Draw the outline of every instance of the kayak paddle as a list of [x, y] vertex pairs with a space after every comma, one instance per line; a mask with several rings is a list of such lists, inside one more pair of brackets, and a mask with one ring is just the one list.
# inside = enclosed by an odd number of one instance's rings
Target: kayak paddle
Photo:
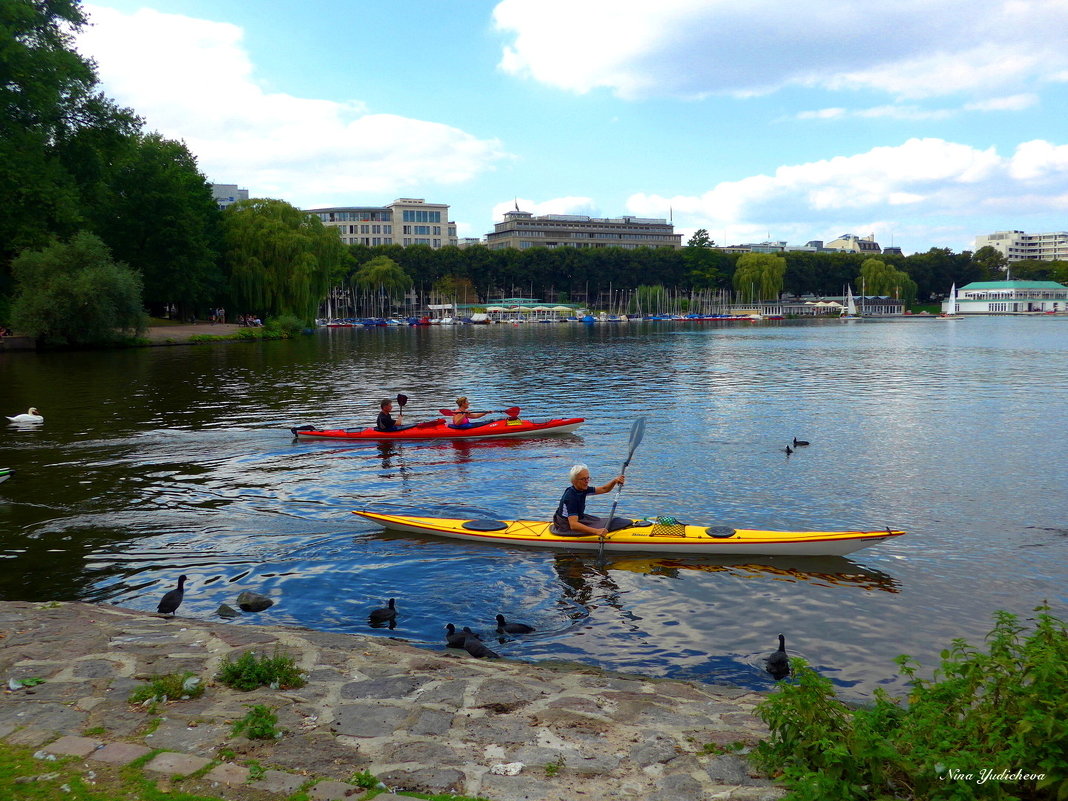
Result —
[[[623, 476], [634, 454], [644, 435], [645, 417], [639, 417], [635, 421], [631, 429], [628, 454], [621, 470], [621, 476]], [[607, 535], [607, 527], [610, 526], [616, 510], [622, 486], [617, 486], [615, 496], [606, 525], [606, 531], [599, 539], [599, 544], [597, 561], [600, 566], [604, 564], [604, 545]]]
[[[508, 407], [510, 408], [499, 410], [492, 410], [472, 412], [478, 414], [501, 413], [506, 414], [510, 419], [514, 419], [519, 415], [520, 407]], [[450, 416], [459, 412], [447, 409], [439, 409], [440, 414]]]

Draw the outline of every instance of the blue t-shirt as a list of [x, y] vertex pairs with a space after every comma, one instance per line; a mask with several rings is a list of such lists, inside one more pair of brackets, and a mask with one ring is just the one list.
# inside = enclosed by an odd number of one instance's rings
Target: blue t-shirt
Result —
[[566, 488], [556, 511], [556, 515], [566, 521], [569, 516], [576, 515], [580, 517], [585, 513], [586, 496], [596, 494], [596, 488], [590, 487], [584, 490], [578, 490], [573, 485]]

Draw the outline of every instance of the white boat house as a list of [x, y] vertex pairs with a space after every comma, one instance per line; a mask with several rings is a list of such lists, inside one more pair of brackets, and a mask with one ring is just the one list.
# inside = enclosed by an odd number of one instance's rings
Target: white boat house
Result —
[[[972, 282], [957, 290], [956, 313], [961, 315], [976, 314], [1021, 314], [1068, 313], [1068, 287], [1053, 281], [1006, 280], [1000, 281]], [[948, 298], [942, 307], [945, 312], [949, 302]]]

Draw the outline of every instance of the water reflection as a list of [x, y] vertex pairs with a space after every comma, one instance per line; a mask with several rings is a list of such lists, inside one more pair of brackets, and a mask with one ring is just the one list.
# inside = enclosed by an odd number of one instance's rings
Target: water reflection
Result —
[[823, 586], [858, 587], [866, 590], [896, 593], [900, 591], [897, 581], [885, 572], [864, 567], [842, 557], [808, 557], [796, 559], [785, 557], [776, 558], [774, 563], [758, 563], [754, 557], [719, 558], [714, 563], [698, 557], [651, 558], [622, 556], [618, 558], [609, 557], [605, 566], [606, 570], [620, 570], [643, 574], [680, 578], [684, 571], [720, 572], [729, 573], [745, 578], [755, 578], [794, 582], [809, 582]]

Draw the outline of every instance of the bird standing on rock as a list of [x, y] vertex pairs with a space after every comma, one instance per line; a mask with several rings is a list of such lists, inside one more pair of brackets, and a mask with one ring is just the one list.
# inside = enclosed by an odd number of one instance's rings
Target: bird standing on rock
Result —
[[765, 666], [768, 673], [777, 680], [781, 680], [790, 674], [790, 667], [785, 648], [785, 638], [783, 634], [778, 634], [779, 645], [778, 649], [769, 656], [765, 661]]
[[530, 633], [536, 630], [534, 627], [523, 623], [511, 622], [507, 622], [503, 614], [497, 614], [496, 617], [498, 633], [521, 634]]
[[188, 577], [184, 574], [179, 576], [177, 588], [171, 590], [164, 594], [157, 607], [157, 612], [163, 614], [168, 614], [172, 616], [181, 604], [184, 597], [184, 585]]
[[372, 610], [369, 614], [369, 622], [372, 627], [382, 627], [387, 625], [391, 628], [394, 628], [396, 617], [395, 598], [389, 598], [387, 607]]

